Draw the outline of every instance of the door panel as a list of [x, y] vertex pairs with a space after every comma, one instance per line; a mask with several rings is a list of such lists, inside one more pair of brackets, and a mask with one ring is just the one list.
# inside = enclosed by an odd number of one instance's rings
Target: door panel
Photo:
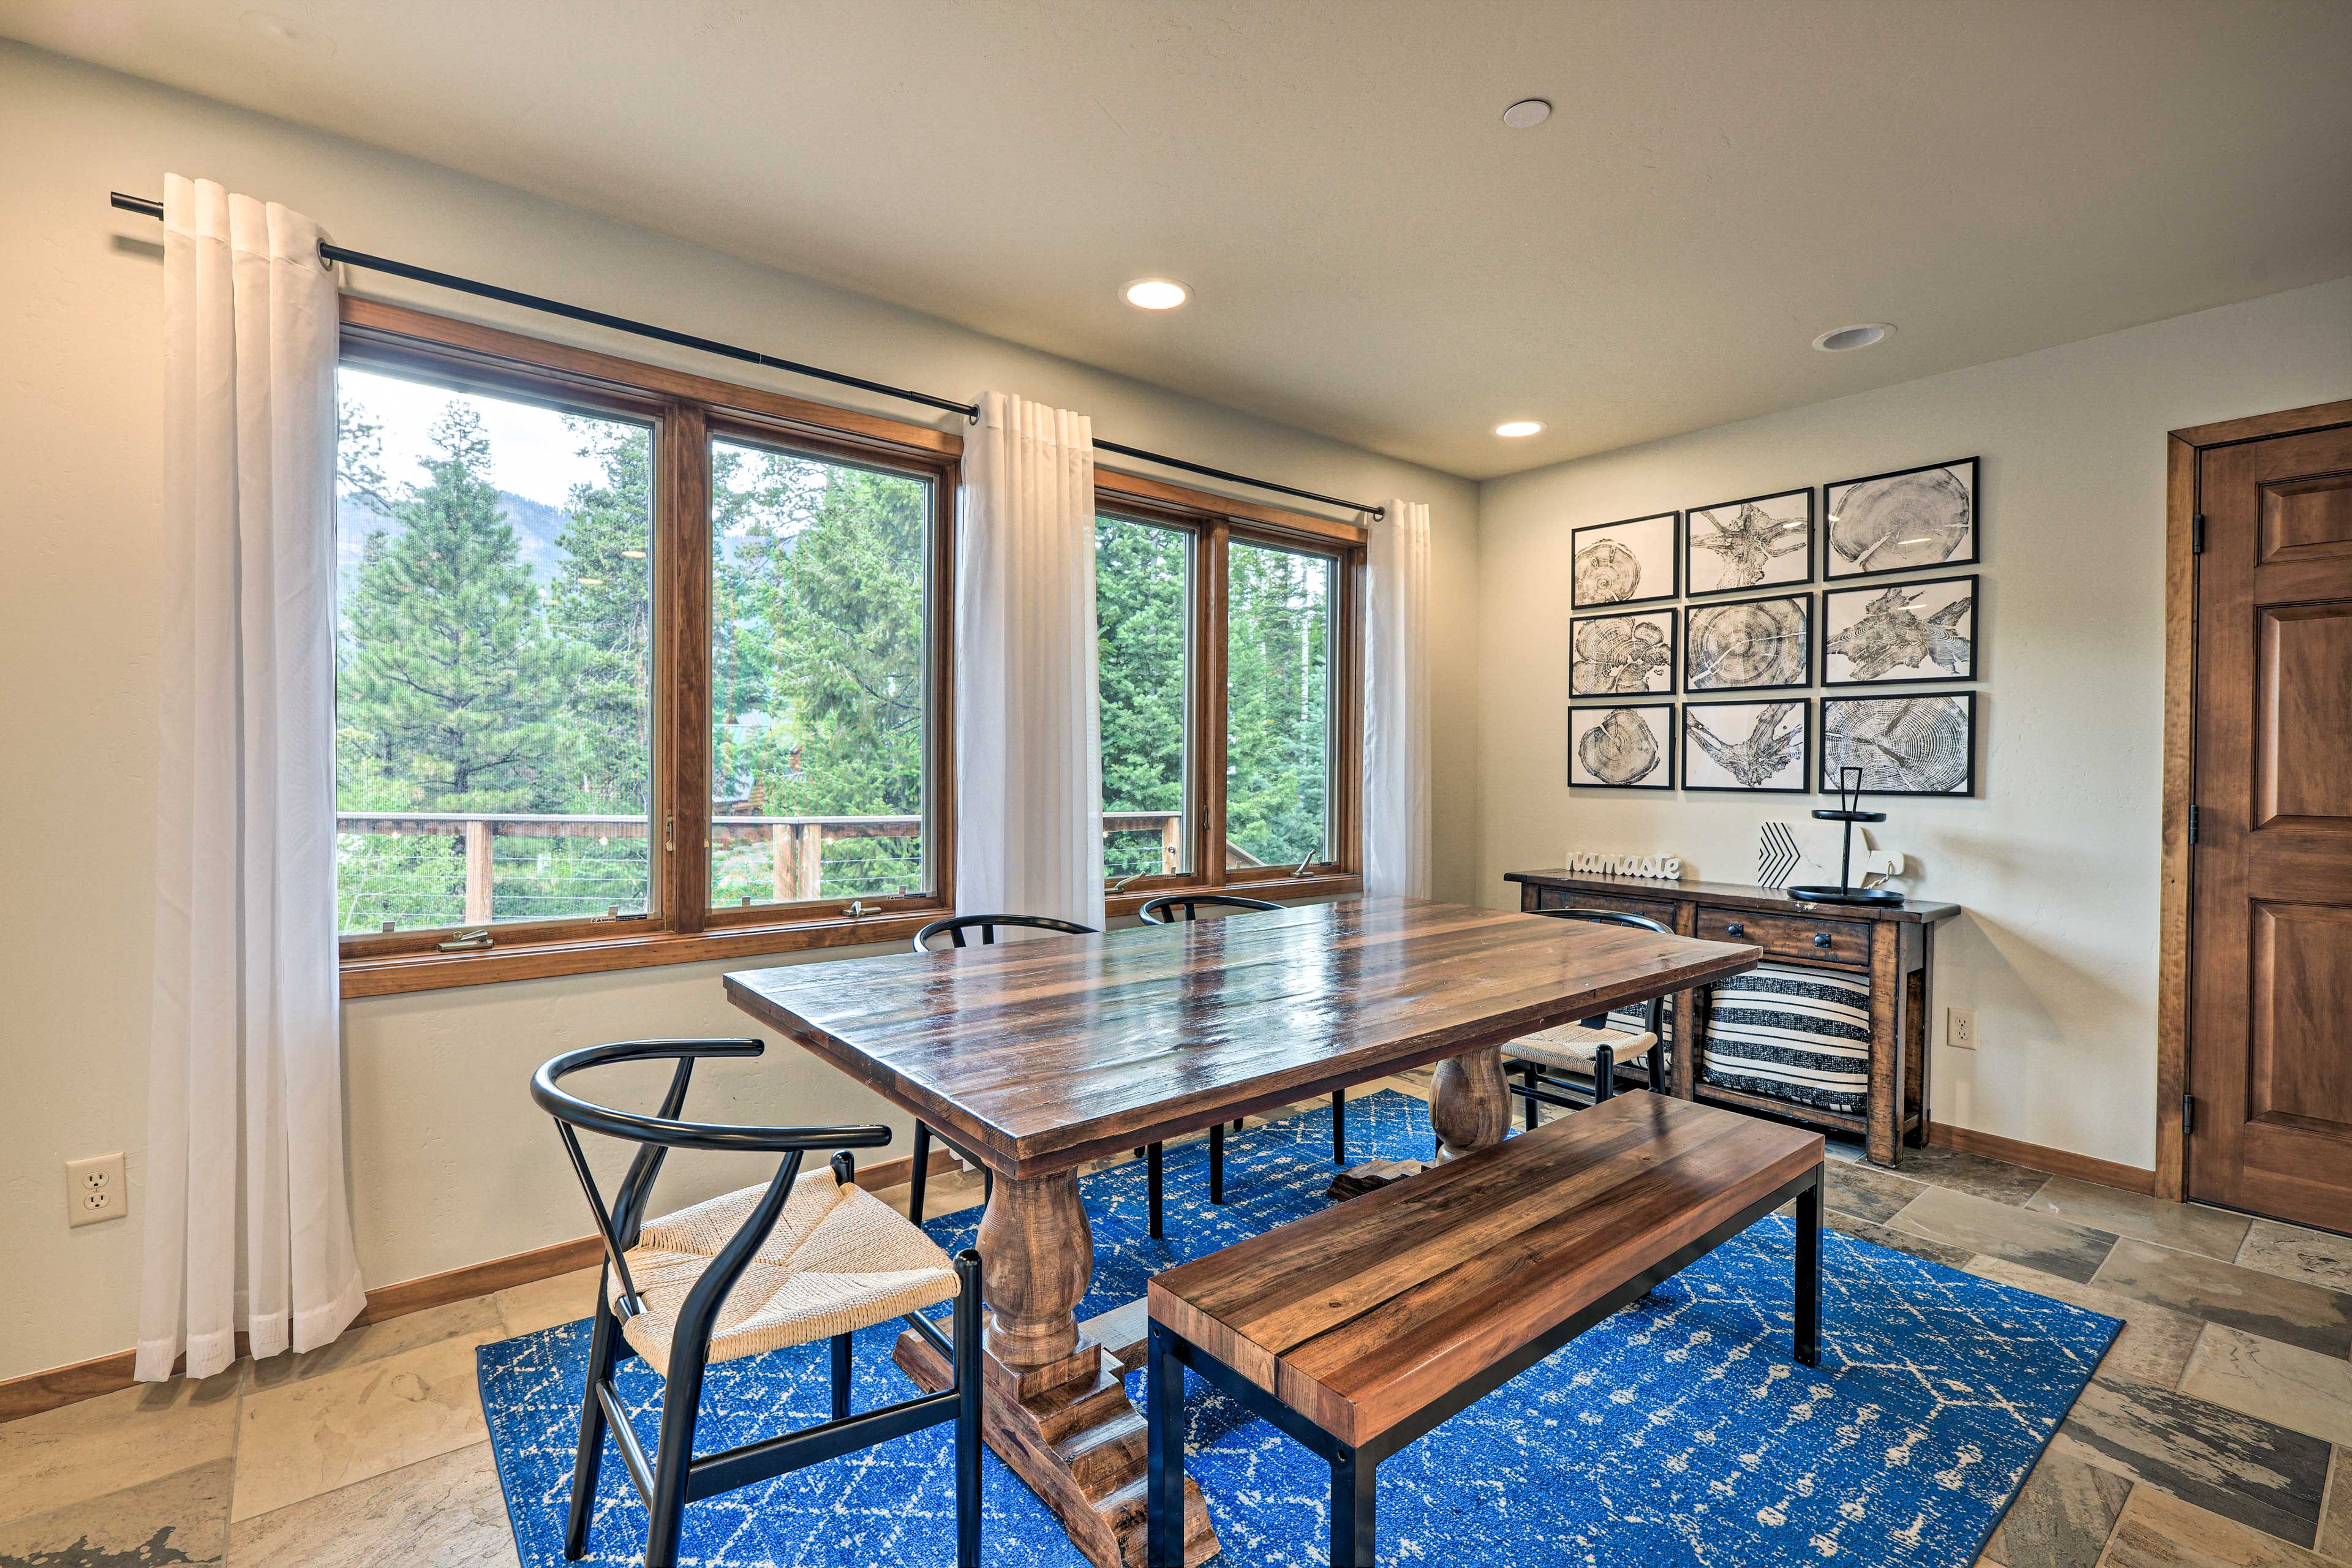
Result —
[[2197, 1102], [2188, 1178], [2191, 1196], [2306, 1224], [2352, 1231], [2352, 430], [2342, 426], [2208, 448], [2199, 456], [2198, 509], [2205, 517], [2206, 550], [2199, 563], [2195, 786], [2200, 827], [2193, 854], [2189, 1084]]
[[2257, 828], [2284, 816], [2324, 819], [2340, 828], [2352, 827], [2352, 723], [2346, 720], [2347, 705], [2352, 703], [2352, 602], [2260, 609], [2261, 647], [2256, 702]]
[[2345, 999], [2352, 997], [2352, 909], [2257, 902], [2254, 910], [2249, 1120], [2341, 1135], [2352, 1132], [2352, 1049], [2346, 1048]]

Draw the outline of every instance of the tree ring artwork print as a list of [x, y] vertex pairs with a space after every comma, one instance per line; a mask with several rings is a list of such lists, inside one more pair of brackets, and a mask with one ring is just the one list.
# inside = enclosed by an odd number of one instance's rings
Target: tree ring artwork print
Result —
[[1830, 579], [1906, 572], [1939, 566], [1973, 563], [1979, 559], [1977, 500], [1979, 458], [1970, 458], [1832, 483], [1825, 487], [1828, 549], [1824, 552], [1825, 576]]
[[1685, 789], [1811, 794], [1807, 754], [1811, 724], [1811, 700], [1794, 700], [1685, 704], [1682, 784]]
[[1819, 774], [1822, 790], [1835, 790], [1842, 768], [1859, 767], [1865, 795], [1974, 795], [1976, 693], [1967, 692], [1895, 698], [1823, 698], [1822, 707]]
[[1676, 542], [1679, 513], [1672, 512], [1571, 530], [1571, 608], [1578, 609], [1674, 599], [1678, 594]]
[[1684, 579], [1687, 595], [1693, 597], [1746, 591], [1764, 587], [1812, 582], [1813, 490], [1810, 488], [1687, 510], [1685, 513]]
[[1969, 575], [1823, 593], [1823, 685], [1887, 684], [1976, 679], [1976, 632], [1977, 575]]
[[1577, 618], [1571, 621], [1571, 698], [1650, 693], [1670, 693], [1675, 689], [1675, 616], [1671, 608], [1622, 616]]
[[1811, 595], [1801, 595], [1685, 607], [1684, 691], [1802, 688], [1811, 679]]
[[1569, 784], [1573, 787], [1671, 790], [1674, 786], [1674, 707], [1673, 703], [1570, 710], [1569, 715]]

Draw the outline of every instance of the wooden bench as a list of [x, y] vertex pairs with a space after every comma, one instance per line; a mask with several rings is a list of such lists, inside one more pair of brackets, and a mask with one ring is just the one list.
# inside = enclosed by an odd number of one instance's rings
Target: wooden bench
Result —
[[1369, 1568], [1373, 1560], [1377, 1464], [1791, 1198], [1797, 1200], [1793, 1353], [1810, 1367], [1817, 1359], [1822, 1136], [1646, 1091], [1633, 1091], [1156, 1276], [1149, 1287], [1148, 1421], [1148, 1562], [1171, 1568], [1179, 1563], [1183, 1483], [1182, 1370], [1186, 1366], [1330, 1462], [1330, 1559], [1336, 1568]]

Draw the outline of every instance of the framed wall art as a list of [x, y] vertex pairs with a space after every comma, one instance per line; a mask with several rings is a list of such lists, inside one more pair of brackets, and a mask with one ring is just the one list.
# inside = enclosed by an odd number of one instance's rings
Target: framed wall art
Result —
[[1685, 516], [1683, 580], [1685, 594], [1693, 598], [1744, 592], [1778, 585], [1810, 584], [1813, 580], [1814, 490], [1809, 488], [1686, 510]]
[[1683, 652], [1685, 693], [1804, 688], [1811, 679], [1812, 613], [1810, 593], [1685, 607]]
[[1678, 595], [1678, 511], [1571, 530], [1571, 609], [1674, 600]]
[[1976, 628], [1979, 579], [1976, 574], [1877, 586], [1826, 591], [1822, 595], [1822, 681], [1824, 686], [1880, 685], [1976, 679]]
[[1618, 616], [1583, 617], [1571, 619], [1571, 699], [1578, 699], [1675, 691], [1676, 613], [1668, 608]]
[[1825, 581], [1973, 563], [1979, 561], [1978, 458], [1833, 482], [1824, 487], [1827, 548], [1823, 553]]
[[1859, 767], [1865, 795], [1974, 795], [1975, 774], [1977, 693], [1963, 692], [1895, 697], [1823, 697], [1816, 772], [1823, 790], [1836, 790], [1841, 768]]
[[1571, 787], [1663, 790], [1674, 788], [1675, 704], [1664, 703], [1569, 710], [1569, 783]]
[[1685, 789], [1751, 793], [1811, 794], [1808, 752], [1811, 741], [1811, 702], [1807, 698], [1712, 703], [1685, 703], [1683, 709], [1682, 785]]

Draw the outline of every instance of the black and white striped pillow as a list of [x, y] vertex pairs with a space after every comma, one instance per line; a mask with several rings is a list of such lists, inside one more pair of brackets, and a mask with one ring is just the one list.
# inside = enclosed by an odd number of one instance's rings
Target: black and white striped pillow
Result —
[[1824, 1110], [1862, 1115], [1868, 1101], [1870, 1022], [1868, 981], [1793, 967], [1765, 964], [1713, 987], [1701, 1065], [1703, 1081], [1727, 1089], [1772, 1097]]

